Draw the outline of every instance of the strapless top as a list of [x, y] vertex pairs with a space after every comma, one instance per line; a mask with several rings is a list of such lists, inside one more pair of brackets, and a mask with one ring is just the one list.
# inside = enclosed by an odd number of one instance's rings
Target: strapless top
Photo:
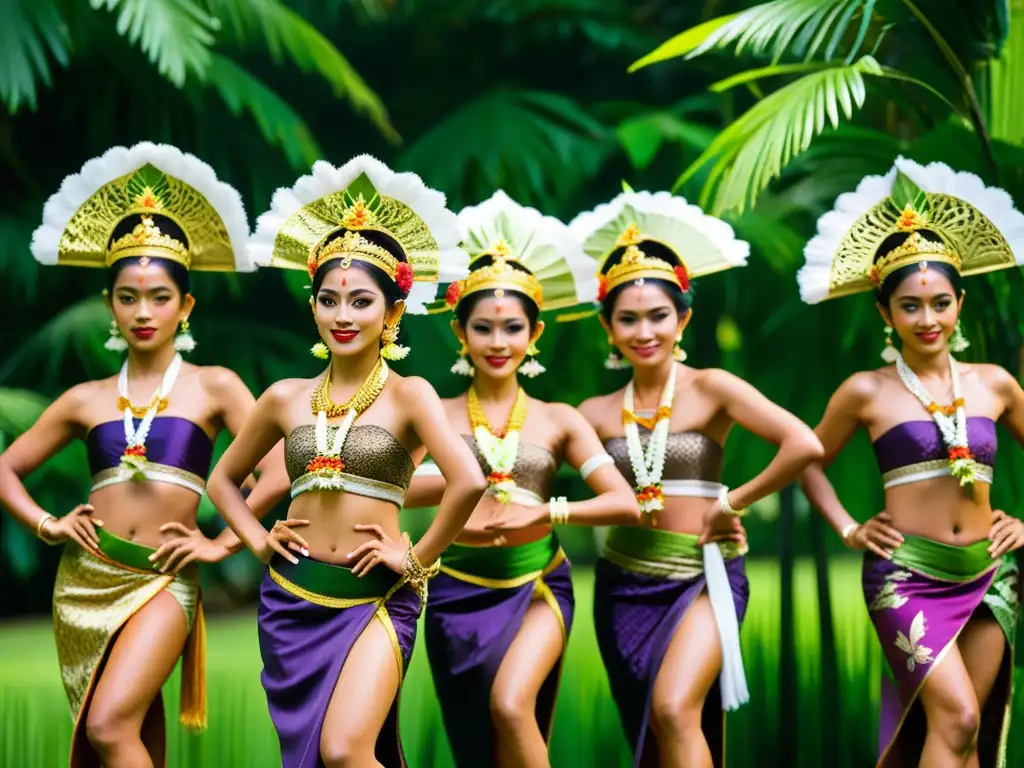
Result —
[[[712, 439], [697, 431], [686, 431], [668, 434], [662, 478], [663, 491], [666, 496], [690, 496], [716, 498], [720, 484], [723, 460], [723, 447]], [[616, 437], [604, 441], [605, 448], [614, 461], [617, 468], [632, 486], [636, 486], [636, 479], [629, 457], [626, 437]], [[638, 425], [641, 444], [646, 451], [651, 433], [644, 426]]]
[[[344, 465], [344, 471], [338, 474], [337, 490], [392, 502], [401, 508], [413, 473], [413, 461], [404, 446], [388, 430], [375, 425], [360, 425], [351, 427], [342, 449], [340, 457]], [[315, 426], [310, 424], [297, 427], [286, 437], [285, 456], [287, 471], [292, 482], [291, 493], [292, 499], [306, 491], [315, 490], [314, 476], [307, 471], [308, 464], [317, 456]], [[332, 442], [338, 427], [328, 426], [328, 442]]]
[[[544, 504], [549, 499], [559, 463], [557, 458], [548, 450], [536, 444], [520, 441], [518, 447], [516, 458], [511, 474], [517, 488], [512, 497], [525, 492], [531, 496], [515, 499], [519, 503], [535, 504]], [[490, 471], [490, 467], [478, 447], [473, 435], [461, 435], [472, 451], [485, 477]]]
[[[137, 470], [121, 465], [121, 458], [127, 446], [123, 420], [101, 423], [90, 430], [85, 439], [85, 443], [93, 482], [92, 491], [112, 484], [138, 479], [169, 483], [190, 489], [202, 495], [212, 460], [213, 444], [208, 434], [199, 426], [185, 418], [172, 416], [157, 416], [152, 422], [145, 443], [145, 464]], [[133, 419], [136, 429], [142, 419]]]
[[[872, 444], [885, 488], [950, 475], [948, 453], [937, 424], [932, 420], [912, 420], [896, 425], [877, 438]], [[995, 422], [987, 417], [967, 417], [968, 445], [978, 465], [977, 476], [980, 481], [990, 483], [997, 450], [997, 436]]]

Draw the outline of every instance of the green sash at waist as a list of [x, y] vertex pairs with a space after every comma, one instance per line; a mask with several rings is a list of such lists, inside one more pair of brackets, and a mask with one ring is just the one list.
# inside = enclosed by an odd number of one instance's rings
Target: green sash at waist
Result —
[[[350, 568], [298, 556], [298, 563], [292, 563], [279, 555], [275, 555], [269, 566], [272, 576], [283, 577], [288, 584], [281, 584], [286, 587], [293, 585], [306, 592], [329, 598], [347, 600], [373, 600], [387, 596], [400, 579], [400, 575], [380, 564], [361, 577], [354, 574]], [[279, 578], [274, 580], [281, 583]]]
[[[645, 575], [675, 580], [686, 580], [698, 577], [703, 573], [703, 552], [698, 544], [699, 536], [695, 535], [634, 526], [618, 526], [611, 529], [607, 538], [603, 555], [605, 559], [626, 570]], [[728, 561], [740, 556], [744, 553], [737, 542], [719, 542], [723, 558]]]
[[964, 546], [951, 545], [914, 535], [905, 535], [903, 544], [893, 552], [892, 562], [911, 569], [930, 577], [945, 581], [971, 581], [992, 568], [997, 563], [987, 553], [991, 542], [986, 539]]
[[503, 580], [523, 578], [528, 575], [543, 571], [559, 553], [561, 548], [557, 537], [553, 533], [537, 541], [510, 547], [482, 547], [453, 544], [449, 546], [442, 557], [442, 570], [449, 570], [482, 578]]
[[111, 560], [118, 563], [137, 570], [146, 571], [156, 571], [156, 565], [148, 558], [157, 550], [119, 537], [106, 531], [101, 527], [96, 526], [96, 530], [99, 540], [99, 550]]

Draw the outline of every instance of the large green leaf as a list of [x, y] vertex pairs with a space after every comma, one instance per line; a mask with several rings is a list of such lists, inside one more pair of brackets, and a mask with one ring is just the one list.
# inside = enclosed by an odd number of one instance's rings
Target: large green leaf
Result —
[[358, 112], [366, 115], [389, 140], [397, 142], [400, 137], [392, 124], [382, 101], [333, 43], [312, 24], [279, 0], [206, 0], [211, 11], [225, 22], [225, 30], [233, 32], [238, 39], [246, 41], [256, 34], [261, 37], [275, 62], [290, 61], [306, 72], [315, 72], [330, 84], [335, 97], [346, 97]]
[[732, 209], [739, 211], [754, 203], [758, 194], [775, 178], [779, 176], [792, 157], [806, 150], [814, 139], [829, 127], [838, 127], [841, 115], [849, 120], [863, 104], [866, 94], [864, 74], [883, 76], [883, 70], [872, 57], [865, 56], [853, 65], [838, 65], [807, 75], [772, 93], [758, 102], [723, 131], [706, 151], [683, 174], [677, 182], [677, 188], [712, 158], [717, 158], [702, 201], [706, 204], [713, 189], [717, 189], [713, 209], [717, 214]]
[[456, 206], [476, 202], [500, 188], [523, 204], [544, 203], [552, 205], [580, 187], [598, 168], [612, 145], [606, 130], [569, 97], [547, 92], [498, 89], [484, 94], [451, 114], [422, 137], [400, 159], [400, 166], [417, 172], [432, 185], [445, 190], [450, 204]]
[[27, 369], [33, 371], [40, 388], [52, 387], [64, 365], [70, 361], [82, 366], [90, 377], [109, 375], [117, 368], [117, 358], [103, 347], [110, 321], [109, 312], [101, 296], [93, 296], [74, 303], [59, 312], [16, 348], [0, 366], [0, 382], [8, 381], [15, 370], [23, 377]]
[[210, 59], [210, 48], [214, 42], [219, 22], [198, 5], [188, 0], [89, 0], [93, 8], [117, 12], [116, 30], [132, 44], [137, 44], [155, 65], [160, 73], [177, 86], [182, 87], [189, 72], [202, 78]]
[[296, 169], [306, 168], [321, 157], [321, 151], [307, 124], [291, 106], [259, 80], [231, 60], [213, 52], [207, 69], [208, 85], [218, 92], [232, 113], [237, 115], [247, 110], [253, 117], [266, 142], [281, 148]]
[[632, 71], [656, 62], [681, 56], [692, 58], [712, 50], [734, 46], [733, 52], [737, 56], [748, 53], [758, 56], [768, 55], [774, 63], [778, 63], [786, 53], [809, 61], [824, 47], [824, 59], [831, 59], [840, 48], [853, 22], [859, 17], [860, 24], [855, 38], [846, 54], [849, 62], [858, 54], [869, 29], [875, 0], [772, 0], [739, 13], [712, 20], [679, 34], [631, 66]]
[[70, 41], [67, 28], [53, 0], [8, 0], [0, 6], [0, 97], [13, 115], [24, 102], [33, 110], [36, 106], [36, 81], [38, 77], [48, 88], [51, 83], [49, 55], [64, 67], [68, 65]]
[[641, 170], [650, 166], [658, 152], [666, 142], [673, 143], [703, 151], [709, 146], [716, 133], [715, 129], [685, 119], [669, 112], [653, 112], [629, 118], [620, 123], [616, 129], [617, 137], [635, 169]]

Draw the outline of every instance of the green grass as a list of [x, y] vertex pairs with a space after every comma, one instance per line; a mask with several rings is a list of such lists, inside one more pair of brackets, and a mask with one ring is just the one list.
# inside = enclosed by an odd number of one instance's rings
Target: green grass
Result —
[[[799, 766], [819, 766], [818, 737], [825, 730], [838, 730], [836, 742], [843, 748], [829, 766], [861, 766], [873, 763], [881, 656], [860, 595], [858, 560], [838, 558], [832, 565], [833, 600], [839, 670], [841, 714], [824, 712], [819, 700], [821, 651], [818, 628], [818, 606], [812, 563], [799, 562], [795, 576], [797, 658]], [[259, 679], [260, 664], [253, 613], [210, 619], [208, 671], [211, 728], [201, 737], [186, 735], [174, 724], [169, 729], [170, 766], [273, 768], [279, 765], [276, 742]], [[10, 622], [0, 634], [0, 767], [49, 768], [66, 763], [71, 724], [60, 680], [48, 621]], [[627, 766], [628, 753], [599, 656], [592, 625], [593, 575], [589, 568], [576, 572], [577, 610], [556, 714], [551, 763], [558, 767]], [[749, 562], [752, 596], [742, 635], [745, 661], [752, 702], [729, 718], [729, 767], [739, 768], [768, 765], [779, 744], [779, 586], [778, 564], [768, 561]], [[412, 768], [447, 768], [451, 762], [422, 642], [418, 642], [402, 695], [402, 734]], [[1011, 763], [1024, 752], [1024, 732], [1011, 734]], [[177, 713], [177, 677], [166, 688], [168, 712]]]

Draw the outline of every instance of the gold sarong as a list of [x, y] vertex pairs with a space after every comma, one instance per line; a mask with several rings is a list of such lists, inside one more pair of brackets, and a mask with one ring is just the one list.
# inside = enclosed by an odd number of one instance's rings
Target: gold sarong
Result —
[[154, 550], [124, 540], [99, 529], [103, 558], [98, 558], [74, 544], [66, 545], [57, 573], [53, 602], [54, 633], [61, 674], [75, 727], [76, 742], [83, 725], [84, 711], [97, 682], [102, 664], [116, 635], [132, 616], [165, 589], [173, 595], [184, 611], [189, 631], [183, 656], [180, 722], [188, 728], [203, 729], [206, 724], [205, 659], [205, 629], [200, 598], [199, 568], [195, 564], [176, 575], [160, 574], [146, 559]]

